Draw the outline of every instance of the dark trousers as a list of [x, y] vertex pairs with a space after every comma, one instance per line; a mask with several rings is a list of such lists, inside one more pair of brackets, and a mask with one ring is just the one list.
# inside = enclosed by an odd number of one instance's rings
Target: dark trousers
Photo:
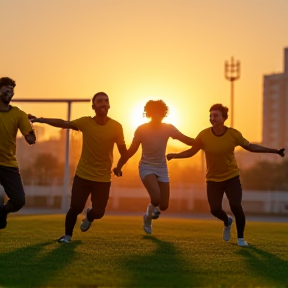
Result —
[[25, 204], [25, 195], [21, 177], [19, 171], [19, 169], [15, 167], [9, 167], [0, 165], [0, 182], [4, 189], [9, 199], [7, 203], [3, 206], [4, 212], [5, 213], [15, 212], [21, 209]]
[[239, 176], [230, 179], [226, 180], [227, 181], [219, 182], [207, 181], [207, 194], [208, 200], [210, 207], [211, 214], [224, 222], [224, 226], [228, 224], [228, 218], [227, 214], [223, 211], [222, 206], [222, 202], [224, 194], [225, 193], [228, 199], [231, 210], [235, 217], [237, 230], [238, 238], [244, 238], [245, 221], [246, 222], [244, 213], [241, 205], [242, 199], [242, 188]]
[[89, 221], [91, 222], [95, 219], [99, 219], [103, 217], [105, 213], [105, 208], [106, 208], [109, 197], [111, 182], [99, 182], [87, 180], [75, 175], [72, 188], [70, 208], [66, 216], [65, 225], [65, 234], [72, 236], [74, 227], [77, 221], [77, 217], [83, 210], [85, 206], [87, 199], [91, 193], [92, 208], [89, 212], [87, 216]]

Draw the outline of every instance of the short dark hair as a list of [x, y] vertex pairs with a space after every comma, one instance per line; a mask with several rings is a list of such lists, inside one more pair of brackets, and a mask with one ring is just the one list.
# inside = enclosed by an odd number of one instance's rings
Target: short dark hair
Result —
[[16, 85], [15, 81], [12, 79], [8, 77], [4, 77], [0, 78], [0, 88], [4, 86], [11, 86], [15, 87]]
[[209, 112], [211, 112], [213, 110], [217, 110], [221, 112], [223, 118], [226, 120], [228, 119], [228, 113], [229, 109], [221, 104], [215, 104], [210, 108]]
[[144, 108], [144, 115], [148, 117], [149, 118], [155, 115], [159, 115], [164, 117], [162, 118], [166, 117], [169, 111], [169, 109], [165, 102], [162, 100], [149, 100], [146, 104]]
[[108, 97], [109, 98], [107, 94], [104, 92], [98, 92], [93, 96], [92, 100], [92, 104], [94, 104], [95, 99], [98, 95], [99, 96], [103, 95]]

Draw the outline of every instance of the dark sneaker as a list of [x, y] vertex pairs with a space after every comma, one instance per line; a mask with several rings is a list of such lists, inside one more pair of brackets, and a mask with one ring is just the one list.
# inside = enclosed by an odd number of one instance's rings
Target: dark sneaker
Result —
[[7, 218], [0, 217], [0, 229], [5, 229], [7, 225]]
[[152, 218], [153, 220], [158, 219], [161, 213], [159, 209], [159, 207], [155, 207], [154, 211], [152, 213]]
[[0, 229], [5, 229], [7, 225], [7, 213], [4, 212], [3, 205], [0, 205]]
[[72, 237], [69, 235], [64, 235], [60, 237], [57, 241], [59, 243], [69, 243], [70, 242]]

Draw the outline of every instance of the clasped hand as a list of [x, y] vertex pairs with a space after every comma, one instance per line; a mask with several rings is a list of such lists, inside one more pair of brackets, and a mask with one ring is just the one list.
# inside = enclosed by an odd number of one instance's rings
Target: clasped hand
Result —
[[278, 150], [278, 154], [282, 157], [286, 156], [285, 155], [285, 148], [281, 148], [283, 149]]
[[174, 153], [170, 153], [166, 155], [167, 160], [169, 161], [174, 158], [175, 153], [174, 155]]
[[117, 169], [118, 168], [114, 168], [113, 171], [114, 175], [118, 176], [116, 177], [121, 177], [122, 175], [122, 171]]

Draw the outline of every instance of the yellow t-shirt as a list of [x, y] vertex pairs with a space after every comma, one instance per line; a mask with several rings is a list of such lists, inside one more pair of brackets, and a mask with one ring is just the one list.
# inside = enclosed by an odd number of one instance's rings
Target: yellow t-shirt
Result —
[[225, 134], [221, 136], [217, 136], [213, 133], [212, 128], [207, 128], [200, 132], [196, 138], [193, 146], [195, 145], [202, 149], [205, 153], [206, 158], [207, 172], [206, 177], [207, 181], [211, 181], [220, 182], [230, 179], [239, 175], [239, 171], [236, 160], [234, 154], [234, 148], [239, 145], [241, 146], [245, 146], [250, 143], [244, 138], [240, 132], [235, 129], [231, 128], [227, 128]]
[[123, 145], [125, 144], [122, 126], [116, 121], [110, 118], [105, 126], [98, 125], [92, 117], [82, 117], [71, 122], [82, 132], [83, 138], [82, 153], [75, 174], [84, 179], [100, 182], [111, 182], [111, 170], [113, 162], [113, 152], [114, 142], [118, 145]]
[[0, 111], [0, 165], [10, 167], [19, 167], [16, 158], [16, 137], [18, 129], [20, 129], [21, 133], [25, 136], [29, 134], [32, 130], [32, 126], [30, 122], [26, 113], [22, 111], [17, 107], [11, 105], [9, 111]]

